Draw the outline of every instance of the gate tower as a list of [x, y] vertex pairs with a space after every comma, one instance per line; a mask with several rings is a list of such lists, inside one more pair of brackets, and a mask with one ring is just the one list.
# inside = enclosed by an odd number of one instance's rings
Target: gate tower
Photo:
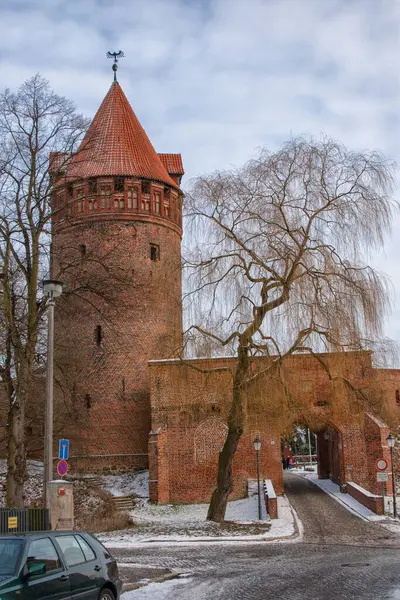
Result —
[[180, 154], [157, 154], [131, 107], [118, 82], [114, 81], [93, 120], [77, 153], [71, 157], [55, 152], [51, 158], [51, 172], [53, 180], [53, 209], [52, 276], [67, 283], [67, 291], [57, 302], [55, 332], [56, 407], [55, 414], [55, 431], [71, 438], [71, 453], [76, 466], [83, 469], [142, 468], [147, 465], [147, 448], [150, 422], [149, 379], [147, 364], [149, 360], [176, 356], [182, 343], [181, 266], [181, 234], [182, 194], [179, 181], [184, 173]]

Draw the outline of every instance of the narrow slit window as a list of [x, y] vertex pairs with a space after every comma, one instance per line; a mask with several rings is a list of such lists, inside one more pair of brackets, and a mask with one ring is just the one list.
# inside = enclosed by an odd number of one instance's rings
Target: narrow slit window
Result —
[[79, 247], [80, 253], [82, 258], [83, 257], [87, 254], [86, 253], [87, 249], [85, 244], [80, 244]]
[[102, 341], [103, 337], [102, 328], [99, 324], [95, 329], [95, 338], [96, 346], [99, 347], [101, 346]]
[[85, 394], [85, 400], [86, 408], [89, 409], [91, 408], [92, 404], [92, 400], [90, 394], [86, 393], [88, 394]]
[[150, 258], [152, 261], [156, 261], [160, 260], [160, 250], [159, 246], [155, 244], [151, 244], [150, 247]]

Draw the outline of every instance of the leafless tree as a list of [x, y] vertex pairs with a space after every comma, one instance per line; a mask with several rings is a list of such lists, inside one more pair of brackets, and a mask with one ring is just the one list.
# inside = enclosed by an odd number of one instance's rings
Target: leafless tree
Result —
[[26, 477], [26, 442], [25, 435], [27, 402], [32, 386], [32, 375], [37, 364], [36, 358], [38, 338], [46, 304], [38, 289], [39, 281], [44, 275], [48, 275], [51, 220], [52, 216], [51, 205], [52, 181], [49, 173], [50, 153], [54, 151], [63, 151], [66, 157], [75, 151], [88, 122], [77, 114], [72, 102], [55, 94], [47, 82], [39, 74], [24, 83], [16, 93], [6, 90], [0, 95], [0, 258], [1, 262], [0, 285], [0, 306], [2, 333], [1, 377], [6, 387], [9, 405], [7, 432], [8, 455], [7, 494], [8, 505], [23, 506], [24, 500], [23, 488]]
[[194, 249], [187, 251], [186, 267], [189, 290], [187, 295], [191, 325], [187, 332], [189, 345], [194, 337], [207, 338], [236, 354], [237, 360], [233, 375], [232, 400], [228, 420], [228, 434], [219, 458], [217, 480], [208, 511], [208, 520], [223, 521], [229, 494], [232, 490], [232, 461], [245, 426], [245, 406], [246, 388], [254, 374], [250, 368], [254, 356], [266, 356], [265, 371], [276, 372], [287, 357], [297, 352], [344, 351], [367, 349], [380, 337], [383, 318], [389, 308], [387, 281], [368, 264], [370, 252], [382, 245], [397, 206], [392, 197], [394, 166], [377, 152], [354, 153], [332, 140], [312, 141], [301, 138], [292, 140], [275, 153], [264, 150], [242, 168], [196, 179], [186, 198], [187, 231]]

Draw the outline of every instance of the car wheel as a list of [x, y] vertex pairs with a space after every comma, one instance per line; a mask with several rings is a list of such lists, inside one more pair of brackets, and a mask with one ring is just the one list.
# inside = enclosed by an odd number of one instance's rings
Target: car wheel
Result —
[[101, 591], [98, 600], [115, 600], [115, 597], [113, 593], [110, 589], [106, 588], [102, 590]]

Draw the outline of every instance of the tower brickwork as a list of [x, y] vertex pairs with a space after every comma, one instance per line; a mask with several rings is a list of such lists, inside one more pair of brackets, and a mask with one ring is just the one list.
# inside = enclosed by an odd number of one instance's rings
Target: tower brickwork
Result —
[[71, 157], [55, 154], [52, 158], [55, 215], [53, 225], [52, 274], [67, 284], [67, 291], [58, 301], [56, 315], [55, 348], [58, 428], [71, 438], [71, 450], [77, 469], [138, 468], [146, 466], [150, 415], [148, 360], [176, 356], [182, 344], [181, 268], [181, 218], [182, 196], [179, 185], [183, 170], [180, 155], [157, 154], [131, 108], [119, 84], [114, 82], [98, 111], [76, 155]]

